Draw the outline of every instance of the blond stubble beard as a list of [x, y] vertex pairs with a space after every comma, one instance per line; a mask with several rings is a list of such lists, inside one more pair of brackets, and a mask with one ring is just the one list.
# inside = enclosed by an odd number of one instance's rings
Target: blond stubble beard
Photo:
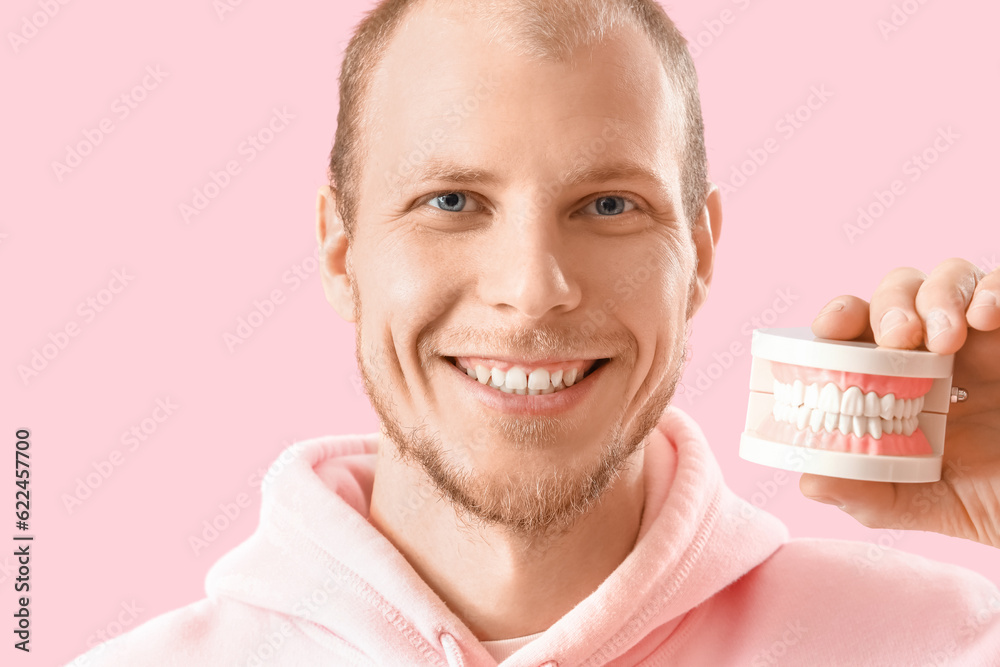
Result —
[[[464, 469], [445, 457], [449, 448], [423, 425], [403, 427], [396, 414], [392, 395], [408, 395], [407, 391], [395, 392], [393, 380], [379, 377], [374, 368], [390, 368], [386, 354], [379, 354], [381, 363], [369, 364], [364, 355], [361, 303], [352, 278], [351, 287], [356, 327], [356, 357], [367, 394], [380, 422], [384, 436], [395, 446], [397, 459], [416, 467], [429, 479], [439, 496], [450, 502], [461, 519], [471, 528], [499, 528], [517, 538], [526, 550], [541, 550], [567, 532], [598, 503], [602, 496], [629, 467], [635, 453], [640, 449], [668, 406], [681, 376], [685, 355], [680, 353], [666, 381], [660, 383], [627, 433], [623, 425], [623, 408], [615, 418], [611, 433], [598, 461], [589, 467], [551, 467], [526, 473], [488, 475], [476, 470]], [[573, 424], [567, 419], [540, 416], [532, 417], [493, 417], [486, 427], [518, 451], [530, 452], [549, 447], [562, 435], [573, 430]], [[678, 349], [684, 350], [686, 338]]]

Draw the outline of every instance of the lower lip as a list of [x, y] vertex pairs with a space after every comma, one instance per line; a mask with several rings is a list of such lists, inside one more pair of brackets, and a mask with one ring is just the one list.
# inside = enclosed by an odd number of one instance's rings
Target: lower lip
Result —
[[598, 377], [601, 376], [610, 362], [606, 362], [570, 387], [548, 394], [529, 395], [509, 394], [481, 383], [451, 362], [444, 360], [464, 382], [469, 392], [484, 405], [496, 411], [519, 415], [552, 415], [566, 411], [580, 404], [589, 393], [592, 386]]

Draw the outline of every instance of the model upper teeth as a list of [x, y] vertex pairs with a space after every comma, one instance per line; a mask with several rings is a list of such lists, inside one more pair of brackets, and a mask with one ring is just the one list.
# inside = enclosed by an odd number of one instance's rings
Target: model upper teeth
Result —
[[[532, 369], [519, 366], [512, 366], [505, 371], [495, 367], [487, 367], [480, 364], [472, 368], [463, 368], [467, 374], [481, 383], [508, 393], [527, 395], [549, 394], [572, 386], [578, 378], [579, 373], [578, 369], [560, 370], [550, 371], [543, 368]], [[463, 365], [456, 363], [461, 370]]]
[[774, 384], [774, 404], [772, 413], [776, 421], [794, 424], [800, 429], [808, 428], [814, 432], [821, 430], [832, 431], [836, 430], [859, 437], [866, 435], [879, 439], [883, 434], [901, 434], [909, 436], [919, 427], [918, 416], [923, 409], [924, 396], [899, 400], [891, 393], [880, 397], [875, 391], [863, 392], [859, 386], [851, 386], [843, 391], [834, 383], [804, 385], [802, 381], [796, 380], [791, 384], [783, 383], [776, 380]]

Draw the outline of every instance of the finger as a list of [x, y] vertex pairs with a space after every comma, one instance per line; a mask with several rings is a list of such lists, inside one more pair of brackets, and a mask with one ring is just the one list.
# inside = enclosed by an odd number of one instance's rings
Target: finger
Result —
[[896, 483], [853, 480], [806, 474], [800, 478], [800, 489], [805, 496], [816, 501], [834, 505], [867, 527], [931, 531], [1000, 546], [996, 529], [981, 521], [977, 522], [955, 490], [957, 484], [967, 484], [962, 478], [969, 474], [970, 468], [956, 461], [943, 470], [940, 481], [924, 483]]
[[897, 348], [910, 349], [920, 346], [923, 340], [923, 326], [915, 306], [915, 299], [918, 291], [927, 276], [916, 269], [907, 267], [895, 269], [886, 275], [873, 294], [870, 306], [870, 322], [876, 342], [882, 346]]
[[835, 505], [851, 515], [865, 526], [872, 527], [880, 527], [890, 521], [896, 502], [895, 483], [873, 482], [837, 478], [805, 473], [800, 477], [800, 491], [807, 497], [818, 502]]
[[970, 327], [983, 331], [990, 331], [1000, 328], [1000, 269], [996, 269], [979, 280], [971, 303], [966, 313], [966, 319]]
[[832, 300], [821, 310], [812, 323], [812, 333], [818, 337], [839, 340], [853, 340], [861, 338], [873, 340], [869, 323], [869, 303], [855, 296], [843, 295]]
[[942, 354], [956, 353], [966, 341], [968, 325], [965, 314], [983, 272], [976, 266], [964, 259], [954, 258], [942, 262], [934, 269], [918, 290], [915, 301], [917, 312], [923, 322], [923, 340], [928, 350]]
[[941, 486], [944, 482], [929, 484], [902, 484], [844, 479], [808, 474], [803, 474], [800, 480], [800, 491], [810, 499], [836, 506], [866, 527], [944, 532], [948, 534], [966, 536], [967, 530], [963, 527], [947, 525], [940, 520], [940, 515], [930, 511], [933, 499], [942, 497], [942, 491], [930, 488]]

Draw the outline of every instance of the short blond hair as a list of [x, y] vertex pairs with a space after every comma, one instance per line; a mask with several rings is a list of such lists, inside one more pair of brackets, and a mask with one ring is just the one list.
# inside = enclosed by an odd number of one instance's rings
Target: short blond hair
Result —
[[[546, 60], [567, 60], [578, 47], [598, 42], [621, 25], [636, 25], [648, 35], [660, 56], [666, 75], [680, 95], [683, 125], [678, 135], [685, 137], [679, 154], [683, 214], [692, 225], [704, 206], [708, 190], [708, 169], [697, 76], [686, 40], [656, 0], [434, 0], [460, 4], [467, 14], [483, 21], [488, 27], [490, 42], [499, 42], [525, 56]], [[340, 74], [340, 102], [336, 135], [329, 162], [329, 180], [338, 193], [337, 206], [350, 241], [359, 210], [361, 172], [367, 156], [368, 123], [374, 117], [370, 100], [373, 75], [398, 28], [407, 14], [426, 0], [381, 0], [361, 21], [347, 47]]]

